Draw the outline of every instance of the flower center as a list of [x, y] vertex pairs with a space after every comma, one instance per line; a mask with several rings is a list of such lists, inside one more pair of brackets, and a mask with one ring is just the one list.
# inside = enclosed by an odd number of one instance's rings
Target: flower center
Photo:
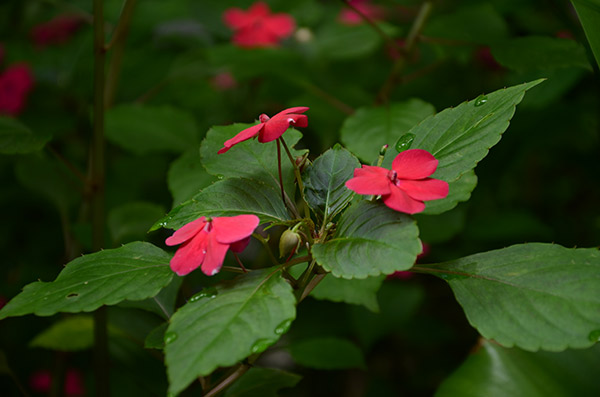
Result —
[[390, 170], [387, 175], [391, 182], [395, 184], [396, 184], [398, 180], [397, 176], [397, 172], [394, 170]]
[[259, 121], [262, 123], [265, 123], [270, 120], [270, 117], [265, 114], [261, 114], [259, 117]]

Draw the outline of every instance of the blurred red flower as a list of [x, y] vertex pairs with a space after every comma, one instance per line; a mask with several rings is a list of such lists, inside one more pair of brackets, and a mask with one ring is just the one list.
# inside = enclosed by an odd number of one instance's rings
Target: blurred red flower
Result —
[[295, 21], [290, 15], [283, 13], [272, 14], [267, 4], [263, 2], [256, 2], [246, 11], [239, 8], [231, 8], [226, 10], [223, 16], [224, 23], [234, 31], [233, 42], [241, 47], [271, 47], [275, 46], [283, 39], [291, 35], [295, 27]]
[[0, 76], [0, 115], [4, 114], [13, 116], [18, 114], [24, 109], [27, 97], [33, 86], [33, 75], [28, 64], [24, 63], [19, 63], [9, 66]]
[[[384, 16], [384, 11], [382, 7], [376, 5], [370, 4], [370, 0], [352, 0], [347, 3], [351, 3], [353, 7], [360, 11], [363, 14], [371, 19], [375, 20], [380, 19]], [[363, 23], [364, 21], [363, 17], [353, 9], [346, 7], [341, 10], [339, 15], [339, 19], [343, 24], [350, 25], [358, 25]]]
[[67, 41], [82, 25], [84, 21], [82, 17], [78, 15], [70, 15], [61, 15], [47, 22], [34, 26], [31, 31], [31, 38], [36, 45], [40, 47], [57, 44], [61, 44]]
[[177, 251], [170, 262], [171, 269], [181, 276], [186, 275], [200, 266], [203, 273], [209, 276], [217, 274], [222, 266], [228, 248], [235, 252], [240, 252], [245, 249], [253, 232], [259, 223], [259, 218], [254, 215], [240, 215], [231, 217], [200, 218], [187, 224], [179, 229], [165, 241], [168, 246], [183, 244]]
[[259, 116], [260, 123], [244, 130], [239, 133], [234, 137], [224, 142], [224, 147], [219, 150], [218, 155], [227, 152], [230, 148], [239, 143], [257, 136], [259, 142], [264, 143], [278, 139], [290, 126], [301, 127], [306, 127], [308, 124], [306, 115], [299, 114], [310, 109], [307, 107], [293, 107], [278, 113], [271, 118], [264, 113]]
[[[86, 395], [83, 379], [81, 372], [75, 369], [68, 369], [65, 374], [64, 389], [64, 395], [68, 397], [80, 397]], [[50, 370], [40, 370], [35, 372], [30, 376], [29, 383], [31, 389], [37, 393], [50, 393], [52, 382], [52, 376]]]
[[411, 149], [398, 154], [393, 161], [391, 170], [380, 167], [363, 165], [361, 169], [354, 169], [354, 177], [346, 182], [346, 186], [357, 193], [368, 195], [381, 195], [385, 205], [397, 211], [411, 214], [422, 212], [425, 208], [424, 201], [445, 198], [448, 194], [448, 182], [428, 177], [436, 171], [438, 163], [434, 156], [425, 150], [417, 149]]

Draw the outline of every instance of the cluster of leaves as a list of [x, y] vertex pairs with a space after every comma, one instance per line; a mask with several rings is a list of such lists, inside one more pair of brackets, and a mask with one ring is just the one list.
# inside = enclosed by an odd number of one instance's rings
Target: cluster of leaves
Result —
[[[429, 325], [415, 314], [427, 295], [422, 283], [397, 284], [384, 278], [404, 270], [436, 275], [448, 283], [471, 325], [483, 336], [478, 349], [438, 390], [439, 395], [492, 395], [505, 393], [507, 387], [522, 395], [595, 390], [594, 377], [585, 370], [598, 364], [597, 348], [559, 353], [540, 353], [592, 347], [600, 336], [600, 254], [597, 249], [570, 249], [556, 244], [528, 243], [468, 256], [488, 247], [484, 244], [456, 250], [438, 243], [457, 244], [456, 236], [465, 223], [465, 205], [479, 181], [474, 170], [507, 129], [519, 102], [532, 120], [523, 119], [524, 129], [540, 128], [540, 117], [559, 124], [554, 109], [586, 116], [572, 130], [582, 135], [566, 146], [586, 151], [586, 142], [597, 146], [597, 115], [592, 121], [588, 107], [562, 109], [562, 98], [590, 78], [591, 60], [578, 42], [545, 36], [513, 37], [506, 20], [524, 28], [523, 11], [536, 2], [513, 6], [472, 5], [439, 10], [423, 28], [420, 47], [401, 62], [410, 62], [405, 78], [440, 62], [446, 66], [431, 79], [416, 79], [390, 91], [382, 89], [377, 97], [385, 106], [370, 106], [380, 80], [371, 73], [394, 63], [382, 47], [382, 37], [367, 24], [346, 27], [335, 20], [341, 6], [306, 0], [292, 6], [271, 2], [294, 15], [299, 26], [308, 26], [315, 36], [306, 42], [297, 39], [278, 49], [241, 49], [223, 42], [227, 34], [216, 17], [226, 6], [203, 1], [202, 10], [186, 29], [175, 29], [194, 2], [138, 5], [124, 61], [116, 105], [107, 104], [106, 134], [113, 151], [109, 159], [107, 192], [109, 240], [114, 248], [72, 259], [53, 282], [34, 281], [17, 294], [16, 289], [37, 276], [26, 266], [35, 254], [8, 255], [24, 273], [9, 293], [14, 297], [0, 312], [0, 319], [33, 314], [40, 316], [94, 311], [102, 306], [113, 306], [108, 329], [116, 361], [140, 363], [151, 354], [130, 342], [143, 340], [144, 347], [164, 352], [170, 393], [178, 394], [200, 377], [200, 387], [208, 391], [219, 378], [242, 377], [227, 390], [227, 395], [246, 395], [259, 387], [262, 396], [297, 384], [302, 377], [287, 371], [290, 355], [296, 366], [323, 370], [371, 367], [366, 353], [385, 337], [416, 325], [421, 332]], [[92, 93], [78, 81], [91, 69], [77, 49], [89, 47], [90, 30], [83, 31], [66, 47], [37, 54], [16, 39], [6, 48], [36, 59], [37, 77], [46, 79], [20, 121], [0, 118], [4, 154], [34, 153], [16, 158], [16, 176], [23, 185], [45, 195], [59, 209], [67, 258], [88, 247], [89, 225], [74, 215], [76, 207], [89, 204], [71, 188], [80, 182], [65, 178], [65, 164], [77, 172], [87, 159], [79, 133], [88, 129], [85, 105]], [[146, 230], [176, 229], [202, 216], [232, 216], [252, 213], [260, 218], [263, 247], [253, 243], [243, 257], [251, 271], [233, 278], [224, 273], [212, 279], [195, 274], [182, 281], [168, 267], [171, 254], [160, 248], [161, 231], [145, 237]], [[390, 210], [379, 202], [357, 197], [343, 185], [362, 163], [372, 164], [383, 144], [390, 145], [382, 164], [388, 169], [396, 153], [408, 147], [429, 150], [440, 162], [434, 177], [450, 183], [448, 198], [428, 203], [423, 214], [413, 217]], [[251, 124], [208, 127], [251, 118], [269, 106], [274, 97], [282, 104], [310, 105], [310, 121], [304, 143], [312, 152], [300, 148], [301, 133], [290, 129], [283, 137], [296, 158], [311, 158], [302, 172], [303, 192], [298, 192], [293, 163], [282, 162], [283, 188], [293, 203], [306, 199], [312, 215], [297, 216], [281, 198], [275, 145], [247, 141], [218, 156], [222, 143]], [[91, 347], [93, 321], [85, 314], [59, 319], [32, 340], [31, 346], [61, 351], [76, 351]], [[502, 246], [508, 233], [512, 242], [544, 235], [534, 214], [522, 221], [515, 211], [506, 223], [479, 223], [499, 233], [486, 242]], [[300, 223], [317, 238], [288, 262], [278, 261], [269, 252], [283, 229]], [[488, 47], [499, 69], [479, 70], [476, 75], [491, 81], [482, 86], [470, 77], [473, 50]], [[347, 303], [352, 332], [334, 330], [315, 313], [337, 310]], [[519, 137], [511, 139], [507, 157], [521, 166], [532, 149], [545, 146], [538, 139], [520, 147]], [[510, 186], [517, 182], [502, 180], [501, 166], [480, 172], [481, 185], [489, 177], [491, 185]], [[429, 265], [416, 264], [422, 241], [440, 244]], [[389, 37], [404, 37], [409, 24], [399, 21], [379, 23]], [[212, 78], [227, 70], [239, 86], [223, 91]], [[423, 346], [452, 344], [447, 337], [424, 334], [416, 340]], [[139, 377], [145, 381], [162, 370], [156, 359]], [[117, 377], [114, 385], [120, 394], [139, 385]], [[48, 92], [60, 92], [65, 105], [46, 106]], [[107, 2], [109, 20], [117, 21], [119, 2]], [[163, 184], [165, 173], [174, 206], [163, 218], [168, 201]], [[576, 2], [577, 10], [592, 19], [595, 8]], [[146, 387], [166, 388], [164, 376], [158, 375]], [[151, 47], [136, 46], [152, 32], [157, 43]], [[67, 62], [75, 65], [62, 76], [49, 76]], [[556, 20], [544, 15], [536, 22], [546, 29]], [[483, 197], [473, 204], [480, 212], [489, 213]], [[27, 247], [35, 247], [40, 236], [29, 233]], [[434, 109], [455, 105], [471, 94], [473, 99], [439, 112]], [[540, 375], [537, 381], [522, 376], [523, 370]], [[524, 222], [529, 235], [514, 235]], [[585, 91], [576, 98], [579, 104], [592, 95]], [[44, 129], [39, 118], [53, 112]], [[479, 96], [494, 86], [512, 86]], [[497, 379], [510, 379], [499, 392]], [[79, 2], [80, 9], [91, 11], [88, 2]], [[287, 352], [285, 361], [277, 360], [277, 352]], [[594, 52], [598, 40], [588, 33]], [[68, 115], [69, 105], [76, 107], [76, 116]], [[17, 319], [2, 322], [24, 327]], [[588, 246], [596, 234], [582, 239]], [[484, 192], [499, 192], [484, 184]], [[13, 373], [7, 362], [0, 369]], [[245, 99], [257, 97], [255, 106]]]

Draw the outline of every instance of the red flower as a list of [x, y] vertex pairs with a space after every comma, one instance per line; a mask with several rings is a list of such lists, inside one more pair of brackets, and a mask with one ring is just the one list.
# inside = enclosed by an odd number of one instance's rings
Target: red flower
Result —
[[31, 31], [31, 36], [34, 43], [39, 46], [42, 47], [49, 45], [64, 43], [79, 29], [83, 22], [83, 18], [78, 15], [61, 15], [45, 23], [35, 26]]
[[248, 244], [251, 235], [259, 223], [259, 218], [254, 215], [240, 215], [231, 217], [200, 218], [187, 224], [178, 230], [165, 241], [168, 246], [183, 244], [177, 251], [170, 262], [171, 269], [181, 276], [186, 275], [200, 266], [202, 271], [209, 276], [215, 275], [221, 268], [226, 253], [229, 248], [236, 253], [244, 250]]
[[28, 94], [32, 88], [33, 84], [33, 76], [29, 66], [24, 63], [19, 63], [11, 66], [4, 71], [0, 76], [0, 114], [17, 115], [23, 110]]
[[233, 42], [242, 47], [269, 47], [276, 46], [280, 40], [290, 36], [295, 28], [295, 21], [290, 15], [282, 13], [272, 14], [267, 4], [263, 2], [256, 2], [247, 11], [237, 8], [231, 8], [225, 11], [223, 18], [225, 23], [234, 31]]
[[234, 137], [226, 141], [223, 148], [218, 151], [218, 155], [227, 152], [230, 148], [239, 143], [252, 138], [258, 135], [258, 142], [265, 143], [278, 139], [290, 126], [301, 127], [305, 127], [308, 125], [307, 116], [298, 113], [303, 113], [309, 109], [308, 107], [293, 107], [278, 113], [271, 118], [264, 114], [259, 115], [260, 123], [244, 130], [239, 133]]
[[[384, 12], [382, 8], [376, 5], [369, 4], [369, 0], [354, 0], [350, 2], [354, 8], [355, 8], [371, 19], [380, 19], [384, 16]], [[354, 10], [350, 8], [345, 8], [340, 11], [339, 19], [343, 24], [350, 25], [358, 25], [363, 23], [364, 21], [362, 16]]]
[[[86, 392], [83, 379], [81, 372], [75, 369], [67, 369], [64, 380], [64, 395], [68, 397], [75, 397], [84, 396]], [[39, 393], [50, 393], [53, 380], [50, 370], [39, 370], [30, 375], [29, 385], [34, 392]]]
[[353, 178], [346, 182], [346, 186], [357, 193], [368, 195], [381, 195], [385, 205], [394, 210], [411, 214], [422, 212], [425, 208], [424, 200], [444, 199], [448, 194], [448, 183], [444, 181], [427, 177], [435, 172], [438, 162], [429, 152], [419, 149], [413, 149], [402, 152], [393, 160], [392, 171], [381, 167], [364, 165], [359, 169], [355, 169]]

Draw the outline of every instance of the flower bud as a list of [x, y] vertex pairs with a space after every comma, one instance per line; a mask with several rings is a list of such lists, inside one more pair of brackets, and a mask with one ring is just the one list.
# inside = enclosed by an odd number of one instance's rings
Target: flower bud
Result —
[[290, 229], [286, 229], [282, 234], [280, 238], [279, 245], [279, 249], [280, 257], [284, 257], [287, 253], [293, 254], [299, 247], [301, 243], [301, 236], [297, 233]]

